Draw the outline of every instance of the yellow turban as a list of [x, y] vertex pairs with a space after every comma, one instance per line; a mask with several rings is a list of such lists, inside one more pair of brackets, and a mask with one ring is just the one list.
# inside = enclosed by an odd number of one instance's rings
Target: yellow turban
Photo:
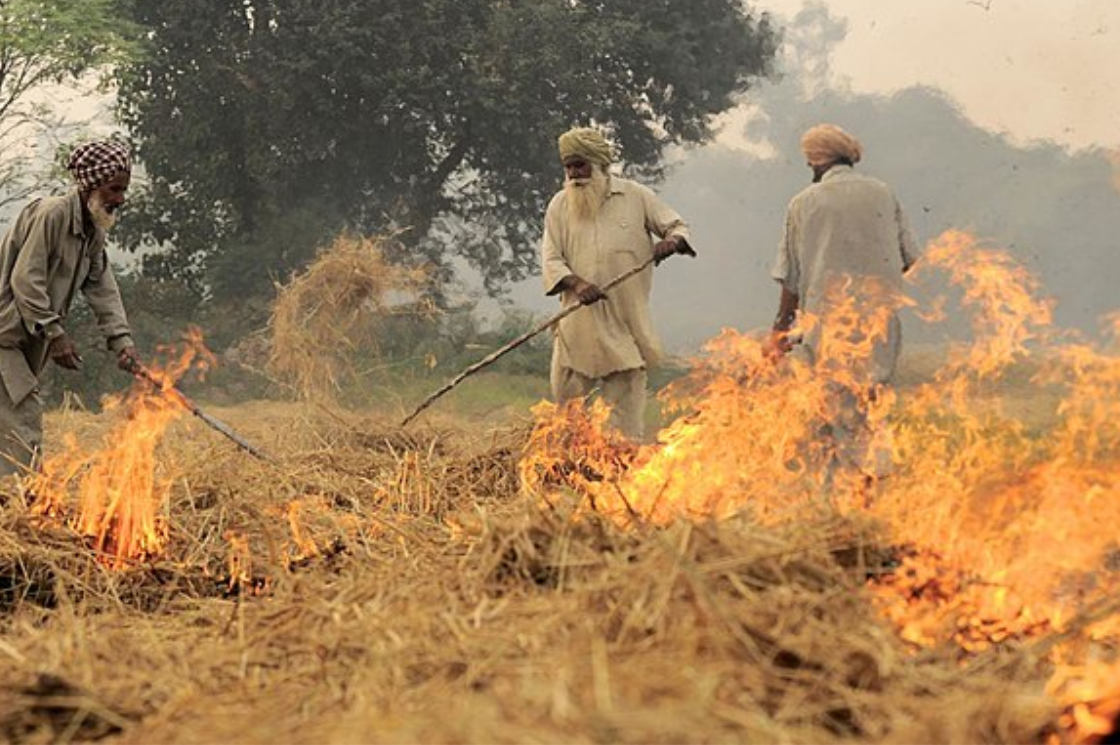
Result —
[[605, 167], [613, 161], [611, 146], [599, 131], [593, 128], [574, 128], [563, 134], [558, 139], [560, 157], [562, 161], [576, 154], [591, 163]]
[[823, 165], [842, 160], [847, 160], [854, 164], [860, 161], [862, 154], [862, 148], [858, 140], [839, 127], [831, 124], [820, 124], [808, 130], [801, 139], [801, 147], [810, 165]]

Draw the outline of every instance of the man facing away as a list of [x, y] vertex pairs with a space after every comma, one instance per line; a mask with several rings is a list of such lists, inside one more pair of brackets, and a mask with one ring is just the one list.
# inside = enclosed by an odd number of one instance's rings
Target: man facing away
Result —
[[607, 297], [600, 286], [651, 258], [660, 261], [676, 253], [696, 256], [688, 242], [689, 230], [683, 219], [647, 187], [609, 173], [613, 158], [610, 143], [594, 128], [575, 128], [558, 137], [559, 153], [566, 177], [563, 189], [553, 197], [547, 208], [541, 251], [544, 286], [548, 295], [560, 294], [564, 307], [579, 303], [588, 306], [564, 318], [556, 328], [550, 375], [552, 392], [557, 403], [586, 396], [598, 385], [604, 402], [611, 407], [610, 425], [634, 442], [643, 440], [647, 372], [662, 356], [661, 346], [652, 324], [649, 304], [652, 285], [652, 266], [616, 286]]
[[130, 183], [131, 161], [127, 147], [119, 142], [108, 141], [83, 144], [73, 151], [66, 166], [76, 185], [66, 194], [37, 199], [23, 208], [0, 244], [0, 459], [0, 476], [32, 468], [42, 440], [42, 405], [39, 397], [40, 377], [48, 359], [67, 369], [78, 370], [82, 359], [64, 325], [74, 296], [79, 289], [86, 297], [100, 328], [121, 369], [130, 370], [139, 363], [118, 287], [108, 261], [105, 246], [107, 231], [112, 227]]
[[[893, 379], [901, 345], [901, 327], [896, 311], [903, 293], [903, 276], [919, 257], [919, 250], [898, 200], [888, 185], [853, 170], [863, 155], [859, 141], [836, 125], [822, 124], [807, 130], [800, 143], [814, 182], [791, 200], [787, 212], [784, 233], [771, 274], [781, 285], [779, 308], [767, 346], [771, 354], [780, 355], [791, 350], [789, 333], [801, 312], [812, 317], [797, 350], [818, 368], [839, 364], [848, 368], [843, 379], [859, 381], [856, 386], [839, 386], [837, 407], [826, 433], [832, 438], [833, 457], [842, 464], [859, 468], [866, 476], [879, 477], [889, 472], [888, 453], [869, 451], [871, 433], [866, 422], [866, 403]], [[858, 322], [848, 327], [833, 316], [833, 327], [829, 327], [830, 315], [846, 304]], [[822, 349], [822, 339], [836, 341], [829, 350]]]

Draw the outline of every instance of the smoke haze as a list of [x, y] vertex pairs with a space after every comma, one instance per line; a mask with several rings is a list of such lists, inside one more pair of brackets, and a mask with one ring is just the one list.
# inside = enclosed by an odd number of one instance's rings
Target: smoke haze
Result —
[[[667, 180], [654, 188], [691, 223], [699, 259], [674, 259], [659, 268], [654, 291], [654, 318], [669, 350], [688, 353], [726, 326], [745, 329], [768, 327], [777, 306], [778, 288], [769, 275], [789, 199], [811, 181], [797, 144], [804, 129], [823, 121], [835, 122], [862, 139], [865, 153], [858, 170], [890, 183], [904, 206], [920, 244], [953, 227], [973, 232], [988, 244], [1005, 248], [1040, 277], [1046, 293], [1056, 299], [1056, 323], [1095, 333], [1099, 318], [1117, 307], [1114, 284], [1120, 269], [1115, 237], [1120, 234], [1120, 208], [1115, 151], [1084, 149], [1073, 152], [1053, 142], [1020, 143], [970, 122], [946, 93], [930, 87], [909, 87], [889, 96], [861, 93], [828, 84], [831, 51], [844, 39], [848, 25], [819, 4], [804, 8], [787, 26], [781, 79], [758, 86], [739, 109], [728, 116], [722, 134], [709, 146], [675, 154], [676, 163]], [[555, 310], [554, 300], [544, 298], [538, 279], [514, 287], [511, 300], [546, 314]], [[907, 337], [932, 340], [946, 333], [961, 333], [960, 325], [930, 330], [908, 318]]]

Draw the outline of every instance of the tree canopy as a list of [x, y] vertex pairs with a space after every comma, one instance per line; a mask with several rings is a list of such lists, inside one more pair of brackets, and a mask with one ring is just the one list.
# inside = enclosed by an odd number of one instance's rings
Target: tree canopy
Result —
[[38, 187], [30, 168], [41, 139], [52, 132], [50, 103], [44, 93], [49, 86], [78, 81], [91, 71], [107, 71], [124, 62], [136, 49], [132, 26], [126, 20], [127, 9], [123, 0], [0, 0], [0, 152], [0, 206], [20, 200]]
[[304, 264], [314, 247], [343, 226], [367, 232], [407, 227], [408, 258], [429, 260], [444, 268], [465, 259], [493, 286], [532, 270], [544, 205], [561, 181], [555, 137], [572, 125], [594, 123], [610, 130], [629, 171], [647, 179], [657, 178], [663, 148], [670, 143], [698, 143], [710, 136], [711, 117], [729, 107], [755, 76], [768, 75], [778, 36], [765, 15], [755, 15], [739, 0], [246, 0], [163, 0], [135, 5], [133, 19], [149, 31], [149, 52], [128, 70], [118, 91], [122, 119], [129, 127], [151, 182], [131, 208], [126, 236], [130, 246], [153, 241], [164, 247], [144, 259], [148, 274], [188, 281], [217, 298], [243, 298], [268, 288], [270, 278]]

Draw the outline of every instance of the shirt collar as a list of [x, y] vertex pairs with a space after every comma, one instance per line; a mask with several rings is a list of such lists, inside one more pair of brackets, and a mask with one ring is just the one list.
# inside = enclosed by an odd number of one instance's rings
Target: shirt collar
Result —
[[80, 189], [75, 186], [67, 195], [71, 223], [70, 229], [73, 234], [80, 237], [86, 237], [86, 229]]
[[822, 182], [830, 179], [837, 175], [844, 174], [849, 174], [853, 172], [853, 167], [845, 164], [837, 164], [833, 166], [825, 173], [821, 179]]

